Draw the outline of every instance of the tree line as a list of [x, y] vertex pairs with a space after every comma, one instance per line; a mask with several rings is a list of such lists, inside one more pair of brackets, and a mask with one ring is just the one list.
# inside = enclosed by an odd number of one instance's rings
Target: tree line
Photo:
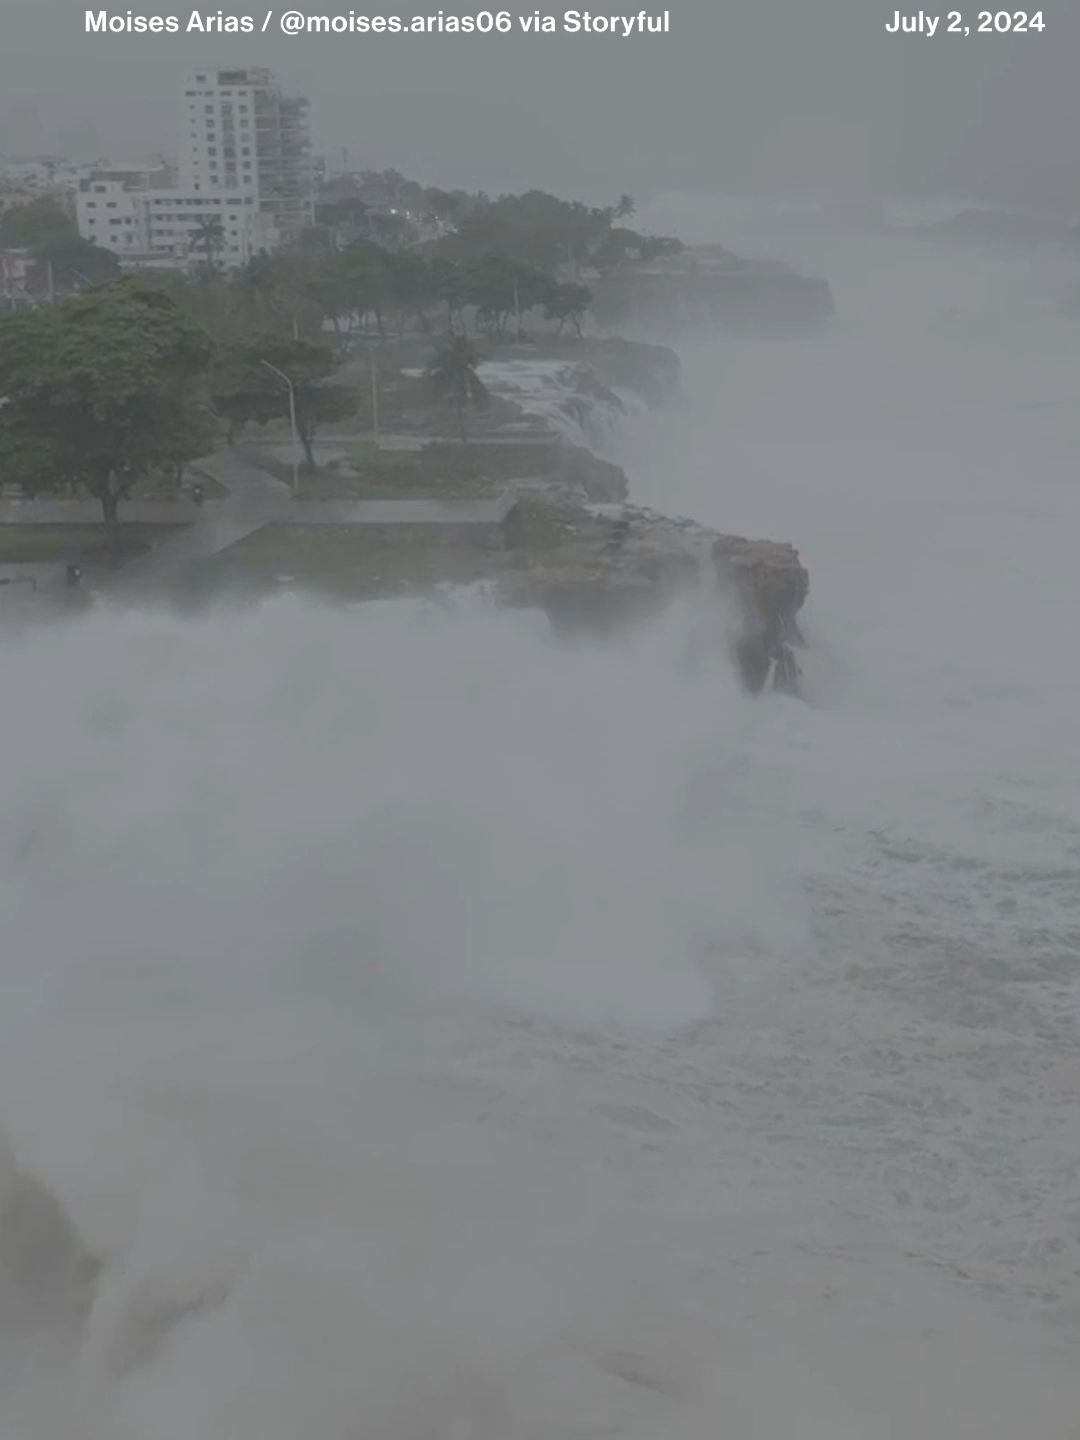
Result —
[[[66, 489], [98, 498], [113, 554], [117, 556], [119, 508], [137, 483], [152, 471], [174, 474], [246, 426], [288, 418], [291, 407], [308, 466], [314, 467], [313, 442], [319, 426], [355, 414], [360, 395], [334, 378], [358, 333], [376, 342], [419, 332], [438, 344], [427, 371], [433, 394], [450, 402], [465, 440], [465, 409], [486, 402], [470, 330], [499, 337], [537, 310], [560, 332], [569, 324], [579, 335], [592, 295], [575, 270], [634, 262], [678, 243], [639, 236], [616, 223], [634, 209], [630, 197], [599, 211], [538, 192], [492, 199], [439, 193], [445, 231], [418, 245], [407, 236], [379, 240], [342, 233], [341, 205], [294, 248], [256, 257], [236, 273], [225, 275], [217, 262], [221, 227], [200, 219], [190, 237], [196, 260], [189, 273], [163, 271], [121, 275], [115, 257], [78, 237], [69, 219], [46, 203], [7, 213], [0, 222], [0, 248], [17, 241], [53, 267], [58, 300], [0, 315], [0, 477], [32, 495]], [[364, 201], [353, 196], [353, 225]]]
[[579, 335], [593, 297], [587, 284], [563, 279], [497, 252], [458, 261], [409, 249], [393, 250], [364, 239], [327, 251], [284, 250], [257, 257], [230, 276], [203, 262], [193, 276], [171, 275], [154, 280], [186, 307], [201, 315], [208, 327], [225, 337], [257, 328], [284, 329], [295, 337], [333, 334], [337, 347], [345, 353], [359, 334], [383, 340], [471, 329], [499, 338], [507, 335], [511, 320], [538, 312], [562, 334], [567, 325]]

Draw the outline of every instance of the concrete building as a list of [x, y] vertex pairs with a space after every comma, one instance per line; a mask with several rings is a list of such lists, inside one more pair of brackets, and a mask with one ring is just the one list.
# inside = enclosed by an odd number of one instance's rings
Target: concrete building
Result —
[[258, 210], [254, 195], [195, 193], [183, 186], [159, 188], [97, 172], [80, 182], [77, 198], [77, 215], [80, 234], [113, 251], [128, 268], [174, 266], [182, 269], [205, 258], [197, 239], [202, 221], [215, 218], [221, 224], [221, 241], [212, 251], [214, 260], [228, 270], [240, 267], [260, 253], [268, 253], [279, 246], [280, 238], [271, 218]]
[[74, 211], [72, 198], [80, 172], [79, 167], [57, 157], [46, 156], [42, 157], [0, 157], [0, 213], [13, 208], [45, 200], [57, 205], [70, 213]]
[[22, 249], [0, 250], [0, 311], [6, 311], [33, 303], [35, 296], [47, 291], [48, 279], [45, 267], [34, 260], [29, 251]]
[[181, 157], [181, 186], [198, 193], [251, 195], [259, 211], [270, 216], [284, 243], [294, 242], [304, 229], [314, 224], [315, 179], [308, 125], [308, 101], [286, 95], [271, 71], [260, 69], [208, 69], [189, 72], [185, 86], [185, 127]]
[[286, 96], [270, 71], [209, 69], [190, 72], [185, 83], [182, 141], [177, 169], [138, 172], [98, 168], [78, 182], [77, 217], [80, 234], [116, 252], [126, 268], [189, 266], [204, 257], [197, 237], [203, 221], [219, 220], [222, 235], [212, 257], [226, 269], [236, 269], [260, 254], [297, 240], [303, 230], [314, 223], [314, 178], [305, 99]]

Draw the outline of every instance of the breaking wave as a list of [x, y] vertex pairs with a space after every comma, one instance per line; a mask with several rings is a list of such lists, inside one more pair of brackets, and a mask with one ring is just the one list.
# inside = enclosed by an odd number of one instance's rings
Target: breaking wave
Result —
[[[754, 713], [718, 654], [699, 659], [713, 622], [689, 609], [619, 649], [555, 645], [541, 617], [494, 612], [478, 594], [437, 605], [396, 602], [341, 611], [291, 597], [198, 619], [99, 610], [75, 623], [2, 637], [9, 691], [0, 782], [0, 872], [7, 939], [1, 976], [0, 1117], [12, 1149], [0, 1244], [14, 1254], [29, 1206], [48, 1253], [14, 1293], [39, 1283], [44, 1310], [22, 1328], [54, 1346], [57, 1367], [43, 1380], [27, 1372], [0, 1393], [0, 1429], [23, 1406], [31, 1438], [57, 1435], [59, 1395], [66, 1394], [81, 1436], [346, 1435], [331, 1417], [364, 1412], [372, 1435], [417, 1435], [465, 1370], [531, 1344], [545, 1342], [557, 1276], [567, 1284], [598, 1221], [589, 1189], [546, 1175], [526, 1145], [492, 1136], [453, 1092], [453, 1051], [478, 1023], [497, 1052], [506, 1042], [499, 1016], [658, 1035], [709, 1016], [723, 959], [792, 953], [807, 942], [795, 856], [739, 759]], [[414, 1363], [442, 1377], [418, 1383]]]
[[640, 397], [628, 390], [611, 388], [600, 383], [587, 367], [570, 361], [533, 359], [501, 360], [485, 362], [479, 369], [483, 380], [492, 393], [517, 403], [526, 415], [541, 419], [557, 435], [572, 444], [603, 452], [617, 439], [628, 417], [647, 415], [647, 407]]

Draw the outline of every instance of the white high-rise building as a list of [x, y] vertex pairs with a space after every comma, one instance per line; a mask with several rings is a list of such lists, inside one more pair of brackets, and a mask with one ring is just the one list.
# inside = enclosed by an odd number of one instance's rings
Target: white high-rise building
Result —
[[314, 172], [308, 128], [308, 101], [285, 95], [271, 71], [206, 69], [193, 71], [186, 77], [178, 183], [163, 185], [152, 177], [96, 171], [79, 182], [77, 213], [80, 234], [117, 252], [125, 266], [188, 265], [206, 258], [207, 221], [220, 221], [220, 228], [209, 242], [212, 259], [228, 270], [240, 267], [256, 256], [297, 240], [304, 229], [314, 223]]
[[186, 78], [183, 144], [181, 148], [181, 186], [198, 194], [250, 196], [260, 212], [269, 216], [284, 242], [295, 241], [303, 230], [314, 223], [315, 178], [308, 124], [308, 101], [286, 95], [272, 72], [264, 69], [208, 69], [191, 71]]

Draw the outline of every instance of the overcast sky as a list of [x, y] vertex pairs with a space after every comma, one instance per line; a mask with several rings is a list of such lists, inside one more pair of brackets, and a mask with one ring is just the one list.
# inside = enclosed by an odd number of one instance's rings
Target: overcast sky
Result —
[[[0, 16], [0, 124], [24, 125], [11, 108], [36, 103], [46, 146], [73, 123], [95, 123], [109, 152], [124, 155], [172, 147], [183, 71], [197, 64], [265, 64], [312, 101], [316, 144], [324, 149], [348, 146], [353, 156], [376, 168], [394, 167], [425, 182], [499, 191], [537, 186], [599, 200], [628, 190], [642, 199], [659, 189], [706, 186], [743, 190], [825, 179], [893, 194], [956, 194], [1080, 209], [1080, 0], [1058, 0], [1045, 11], [1042, 35], [901, 36], [885, 33], [894, 11], [864, 0], [670, 0], [671, 34], [660, 37], [548, 36], [266, 37], [98, 36], [85, 34], [85, 9], [67, 0], [3, 0]], [[360, 0], [301, 0], [308, 13], [413, 14], [420, 8]], [[185, 26], [192, 12], [168, 1], [140, 9], [135, 13], [177, 15]], [[229, 13], [264, 16], [267, 0], [239, 0]], [[473, 13], [481, 7], [444, 0], [444, 13]], [[975, 29], [975, 9], [963, 17]]]

